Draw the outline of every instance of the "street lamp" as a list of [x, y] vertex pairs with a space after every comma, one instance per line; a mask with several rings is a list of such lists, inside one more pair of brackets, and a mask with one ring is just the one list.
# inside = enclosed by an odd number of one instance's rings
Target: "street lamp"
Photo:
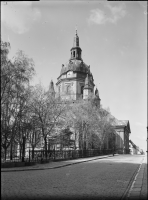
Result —
[[[148, 145], [148, 136], [146, 142], [147, 140], [147, 147]], [[148, 125], [147, 127], [147, 135], [148, 133]], [[148, 150], [146, 151], [147, 153], [148, 151]]]
[[114, 157], [115, 151], [115, 133], [113, 131], [112, 136], [112, 149], [113, 153], [112, 151]]
[[23, 134], [23, 144], [22, 157], [22, 162], [24, 162], [25, 154], [25, 141], [26, 137], [25, 139], [25, 134]]

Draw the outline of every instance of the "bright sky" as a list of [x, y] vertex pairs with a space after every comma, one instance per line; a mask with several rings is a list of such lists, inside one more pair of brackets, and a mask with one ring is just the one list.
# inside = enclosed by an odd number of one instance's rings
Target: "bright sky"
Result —
[[1, 12], [1, 19], [2, 23], [1, 27], [2, 41], [10, 41], [11, 47], [10, 57], [13, 57], [18, 49], [22, 50], [30, 57], [34, 59], [37, 74], [32, 84], [41, 82], [47, 88], [52, 78], [56, 84], [62, 65], [70, 59], [70, 50], [73, 44], [73, 40], [75, 32], [75, 27], [77, 26], [83, 60], [86, 64], [90, 65], [90, 69], [94, 77], [94, 81], [99, 90], [102, 106], [105, 108], [109, 107], [112, 115], [121, 120], [129, 120], [131, 129], [131, 134], [130, 138], [136, 145], [145, 150], [147, 145], [146, 138], [147, 140], [147, 95], [147, 30], [147, 2], [141, 1], [131, 1], [127, 2], [121, 1], [108, 2], [104, 1], [61, 1], [42, 1], [38, 2], [12, 2], [2, 3]]

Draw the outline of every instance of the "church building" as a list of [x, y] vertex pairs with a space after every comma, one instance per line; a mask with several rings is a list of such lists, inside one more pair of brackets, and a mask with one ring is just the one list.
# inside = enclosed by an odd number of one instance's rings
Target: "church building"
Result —
[[[94, 85], [95, 87], [93, 76], [90, 70], [90, 66], [85, 63], [84, 62], [82, 58], [82, 50], [79, 45], [79, 38], [76, 29], [75, 38], [74, 36], [73, 46], [70, 51], [70, 59], [64, 64], [62, 64], [60, 75], [57, 79], [58, 80], [56, 84], [56, 95], [61, 97], [62, 100], [72, 100], [87, 99], [90, 95], [94, 94]], [[96, 89], [95, 93], [95, 97], [98, 101], [99, 106], [100, 104], [100, 100], [98, 90]]]
[[[89, 96], [93, 96], [94, 99], [96, 104], [100, 107], [100, 103], [101, 99], [100, 99], [98, 90], [97, 87], [94, 93], [94, 88], [95, 86], [93, 76], [90, 70], [90, 65], [88, 65], [83, 61], [82, 56], [82, 50], [80, 47], [79, 42], [79, 38], [76, 30], [73, 43], [73, 47], [70, 50], [70, 59], [64, 64], [62, 64], [60, 75], [57, 79], [56, 87], [56, 91], [55, 93], [53, 81], [50, 82], [49, 91], [52, 95], [54, 95], [58, 98], [59, 96], [62, 100], [69, 101], [73, 101], [73, 102], [78, 100], [83, 99], [85, 100], [89, 98]], [[118, 148], [118, 153], [129, 153], [129, 134], [131, 133], [129, 121], [127, 120], [117, 120], [116, 118], [116, 121], [114, 125], [116, 130], [116, 137], [115, 141], [116, 145]]]

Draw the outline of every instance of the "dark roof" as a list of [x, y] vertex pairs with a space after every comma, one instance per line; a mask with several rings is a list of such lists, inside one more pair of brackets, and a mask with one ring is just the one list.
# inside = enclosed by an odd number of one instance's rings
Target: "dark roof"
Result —
[[74, 71], [86, 73], [91, 74], [90, 69], [91, 68], [87, 65], [81, 60], [73, 59], [74, 60], [70, 60], [66, 63], [62, 67], [60, 75], [61, 75], [69, 71]]

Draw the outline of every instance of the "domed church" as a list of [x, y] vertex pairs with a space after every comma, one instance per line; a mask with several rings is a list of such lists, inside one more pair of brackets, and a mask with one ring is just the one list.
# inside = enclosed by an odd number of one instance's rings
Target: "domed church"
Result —
[[[100, 103], [101, 99], [100, 99], [98, 90], [97, 87], [94, 93], [94, 88], [95, 86], [93, 76], [90, 70], [90, 66], [83, 62], [82, 55], [82, 50], [79, 45], [79, 38], [76, 29], [76, 32], [74, 38], [73, 46], [70, 51], [70, 59], [64, 64], [62, 64], [60, 75], [57, 79], [56, 87], [56, 91], [55, 93], [53, 81], [51, 81], [49, 87], [49, 91], [52, 95], [67, 101], [74, 101], [72, 102], [82, 99], [86, 100], [90, 97], [88, 96], [92, 96], [96, 105], [100, 108]], [[117, 120], [116, 118], [116, 121], [114, 125], [116, 130], [116, 145], [118, 145], [118, 153], [129, 153], [129, 135], [131, 132], [130, 127], [129, 120]], [[108, 146], [108, 141], [107, 144]]]
[[70, 59], [64, 64], [62, 64], [60, 75], [57, 79], [58, 80], [56, 84], [56, 96], [61, 97], [62, 100], [74, 100], [87, 99], [90, 95], [94, 95], [94, 99], [98, 101], [98, 105], [100, 105], [100, 101], [99, 94], [98, 90], [96, 88], [95, 95], [94, 92], [94, 85], [95, 87], [93, 76], [90, 70], [90, 66], [85, 63], [84, 62], [82, 58], [82, 50], [79, 45], [79, 38], [76, 30], [75, 36], [74, 37], [73, 46], [70, 51]]

